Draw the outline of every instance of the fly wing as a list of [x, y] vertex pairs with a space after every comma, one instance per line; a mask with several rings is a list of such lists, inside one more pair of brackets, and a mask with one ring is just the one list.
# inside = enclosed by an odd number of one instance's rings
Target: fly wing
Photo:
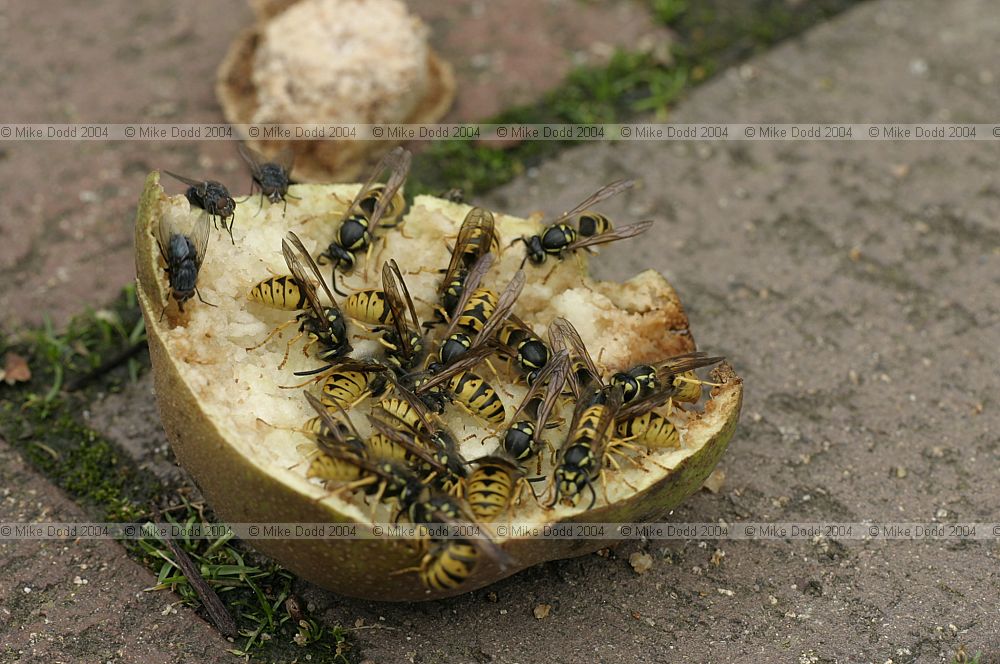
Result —
[[260, 180], [262, 176], [262, 172], [261, 165], [268, 163], [268, 159], [261, 153], [239, 142], [237, 149], [241, 156], [248, 165], [255, 180]]
[[286, 175], [290, 175], [294, 165], [295, 153], [291, 146], [287, 145], [275, 155], [275, 156], [272, 162], [278, 165], [284, 171]]
[[196, 188], [200, 197], [204, 197], [207, 192], [208, 182], [191, 179], [172, 172], [165, 169], [163, 172], [175, 179], [183, 183]]
[[622, 192], [634, 186], [635, 181], [630, 179], [614, 181], [603, 187], [569, 211], [565, 213], [550, 223], [554, 225], [562, 222], [605, 200]]
[[201, 211], [191, 230], [189, 238], [191, 241], [196, 253], [195, 261], [197, 266], [200, 267], [204, 260], [206, 253], [208, 241], [210, 234], [210, 221], [209, 216], [206, 211]]

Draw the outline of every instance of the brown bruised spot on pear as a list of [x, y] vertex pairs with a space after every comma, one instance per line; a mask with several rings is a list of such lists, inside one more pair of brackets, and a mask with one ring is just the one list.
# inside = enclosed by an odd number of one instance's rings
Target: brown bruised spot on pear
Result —
[[[299, 390], [282, 388], [302, 381], [293, 372], [315, 369], [320, 363], [302, 353], [302, 340], [292, 346], [286, 366], [279, 370], [290, 330], [253, 351], [248, 351], [293, 314], [255, 302], [247, 296], [254, 285], [271, 276], [287, 274], [280, 243], [293, 230], [313, 257], [326, 249], [339, 219], [359, 185], [292, 185], [287, 205], [237, 206], [235, 244], [214, 229], [198, 277], [198, 290], [214, 307], [188, 300], [182, 314], [173, 302], [155, 237], [161, 218], [175, 227], [192, 227], [198, 214], [182, 195], [166, 196], [155, 171], [148, 177], [138, 211], [135, 237], [139, 300], [145, 315], [157, 399], [164, 427], [180, 463], [191, 474], [219, 516], [230, 523], [368, 523], [373, 509], [358, 496], [332, 494], [331, 488], [307, 477], [313, 445], [300, 429], [315, 414]], [[541, 267], [525, 266], [528, 279], [513, 311], [543, 337], [547, 324], [558, 316], [571, 320], [606, 377], [612, 372], [695, 350], [684, 313], [672, 287], [656, 271], [644, 271], [622, 284], [595, 281], [582, 272], [577, 260], [549, 260]], [[607, 473], [607, 502], [598, 480], [595, 506], [583, 495], [573, 504], [558, 503], [550, 509], [526, 496], [495, 521], [542, 525], [579, 522], [638, 522], [658, 519], [699, 488], [717, 464], [735, 430], [742, 399], [742, 382], [726, 363], [710, 372], [716, 385], [706, 401], [669, 415], [678, 432], [678, 447], [631, 455], [637, 460]], [[312, 582], [344, 595], [388, 601], [435, 599], [471, 591], [541, 562], [590, 553], [608, 545], [610, 541], [498, 537], [494, 541], [512, 563], [502, 568], [493, 556], [479, 554], [462, 584], [437, 590], [427, 589], [418, 572], [398, 572], [419, 567], [425, 552], [419, 541], [395, 539], [256, 539], [253, 546]], [[362, 258], [354, 272], [338, 276], [339, 287], [350, 292], [381, 287], [381, 265], [390, 258], [397, 259], [421, 320], [431, 320], [441, 273], [469, 206], [418, 195], [399, 228], [378, 231], [370, 258]], [[497, 433], [459, 408], [449, 407], [443, 418], [467, 459], [481, 458], [497, 449]], [[501, 382], [486, 368], [477, 371], [496, 387], [510, 417], [527, 391], [518, 373], [494, 357]], [[499, 291], [509, 282], [525, 257], [520, 243], [498, 255], [486, 283]], [[539, 223], [495, 213], [501, 248], [540, 229]], [[381, 356], [382, 347], [365, 327], [351, 327], [353, 357]], [[362, 436], [370, 433], [365, 401], [349, 412]], [[544, 436], [556, 448], [565, 440], [567, 423]], [[384, 504], [374, 513], [377, 521], [393, 521], [394, 509]], [[554, 416], [570, 420], [573, 404], [561, 402]], [[543, 450], [543, 471], [551, 480], [551, 454]], [[450, 551], [459, 560], [467, 551]]]

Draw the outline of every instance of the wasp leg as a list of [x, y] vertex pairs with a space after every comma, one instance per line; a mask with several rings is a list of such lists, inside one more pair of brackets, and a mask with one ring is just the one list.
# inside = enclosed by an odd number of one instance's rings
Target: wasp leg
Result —
[[263, 341], [256, 345], [245, 349], [248, 352], [255, 350], [266, 344], [271, 339], [276, 335], [289, 326], [293, 324], [299, 319], [294, 318], [289, 321], [280, 325], [272, 330], [272, 331]]
[[286, 343], [286, 348], [284, 354], [283, 359], [279, 365], [278, 364], [278, 369], [282, 369], [286, 364], [289, 358], [290, 350], [291, 346], [301, 338], [306, 333], [301, 329], [297, 334]]

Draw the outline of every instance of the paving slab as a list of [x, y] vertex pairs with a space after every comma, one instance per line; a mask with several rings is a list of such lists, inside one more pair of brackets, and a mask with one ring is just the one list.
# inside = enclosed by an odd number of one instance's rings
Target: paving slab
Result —
[[[193, 612], [179, 604], [180, 598], [170, 592], [145, 592], [157, 582], [151, 573], [128, 558], [124, 549], [114, 542], [103, 540], [0, 540], [0, 558], [3, 562], [3, 573], [0, 577], [0, 661], [26, 663], [71, 663], [82, 662], [164, 664], [196, 662], [229, 662], [235, 659], [225, 651], [233, 646]], [[88, 521], [85, 513], [42, 477], [28, 467], [18, 453], [0, 439], [0, 485], [4, 486], [0, 503], [0, 522], [13, 523]]]

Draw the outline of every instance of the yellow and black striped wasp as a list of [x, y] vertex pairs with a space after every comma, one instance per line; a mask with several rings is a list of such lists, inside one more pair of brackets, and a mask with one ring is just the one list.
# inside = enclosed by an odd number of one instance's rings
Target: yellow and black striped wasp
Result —
[[503, 348], [507, 349], [507, 353], [511, 359], [515, 361], [519, 370], [524, 376], [528, 385], [532, 385], [540, 371], [548, 364], [552, 355], [552, 349], [523, 321], [515, 315], [510, 315], [497, 334], [497, 339]]
[[467, 505], [456, 497], [434, 492], [428, 488], [417, 500], [413, 500], [405, 510], [412, 523], [430, 525], [435, 523], [449, 528], [449, 532], [428, 536], [424, 541], [424, 553], [417, 567], [400, 570], [395, 574], [416, 572], [425, 588], [435, 590], [443, 590], [457, 588], [469, 578], [484, 553], [502, 570], [509, 568], [514, 563], [509, 555], [486, 535], [470, 540], [460, 536], [456, 528], [466, 529], [479, 523]]
[[[282, 251], [285, 261], [306, 301], [307, 307], [293, 319], [277, 327], [258, 345], [247, 349], [252, 350], [263, 345], [282, 330], [295, 322], [299, 323], [299, 333], [287, 342], [284, 356], [279, 368], [286, 365], [291, 345], [303, 336], [308, 336], [308, 341], [303, 351], [307, 355], [310, 347], [317, 344], [320, 348], [317, 358], [328, 363], [325, 367], [308, 373], [318, 373], [335, 366], [336, 360], [350, 352], [352, 348], [349, 342], [346, 321], [316, 264], [296, 234], [290, 230], [282, 243]], [[330, 302], [329, 306], [323, 305], [315, 289], [314, 281], [306, 271], [306, 265], [314, 278], [322, 287]]]
[[237, 147], [241, 156], [248, 165], [252, 173], [251, 197], [255, 186], [260, 190], [261, 196], [258, 214], [262, 206], [263, 201], [266, 197], [271, 204], [283, 203], [283, 215], [287, 208], [287, 198], [297, 198], [288, 194], [291, 172], [294, 162], [294, 152], [290, 145], [283, 148], [273, 160], [241, 143]]
[[[646, 231], [651, 227], [652, 221], [645, 221], [615, 229], [607, 218], [587, 210], [592, 206], [633, 186], [634, 180], [620, 180], [605, 186], [571, 210], [565, 213], [546, 226], [541, 234], [517, 238], [511, 244], [521, 242], [525, 245], [526, 253], [522, 265], [530, 260], [535, 265], [542, 265], [548, 256], [554, 256], [562, 259], [567, 254], [580, 249], [586, 249], [619, 240], [633, 237]], [[569, 220], [582, 214], [583, 218], [578, 220], [579, 228], [572, 225]]]
[[422, 492], [425, 485], [424, 480], [416, 475], [412, 464], [418, 464], [420, 468], [429, 468], [436, 473], [444, 473], [445, 469], [421, 447], [404, 442], [388, 444], [380, 439], [383, 434], [376, 432], [367, 439], [362, 438], [344, 410], [335, 407], [339, 419], [318, 399], [305, 391], [306, 400], [316, 413], [317, 426], [308, 427], [308, 432], [317, 445], [318, 453], [310, 463], [306, 476], [328, 483], [338, 483], [332, 495], [362, 489], [366, 494], [375, 496], [374, 507], [387, 498], [396, 498], [403, 509]]
[[[180, 229], [177, 225], [177, 221], [173, 216], [161, 215], [155, 238], [164, 261], [171, 297], [176, 301], [180, 312], [184, 311], [184, 302], [196, 295], [200, 301], [209, 306], [217, 306], [204, 300], [197, 288], [197, 278], [204, 259], [209, 237], [209, 222], [207, 214], [200, 214], [190, 229]], [[166, 311], [166, 305], [161, 313], [161, 320]]]
[[386, 361], [403, 375], [415, 368], [424, 357], [424, 343], [419, 320], [416, 314], [413, 302], [395, 259], [391, 259], [383, 265], [382, 275], [384, 296], [390, 313], [389, 320], [391, 325], [383, 330], [379, 340], [386, 350]]
[[[482, 257], [498, 247], [494, 216], [490, 211], [482, 208], [473, 208], [466, 216], [461, 226], [447, 267], [438, 289], [439, 306], [435, 307], [436, 322], [449, 322], [455, 314], [470, 271]], [[426, 322], [425, 327], [429, 328], [435, 326], [435, 322]]]
[[[401, 147], [397, 147], [381, 159], [369, 180], [362, 186], [343, 214], [337, 234], [326, 250], [320, 256], [321, 261], [328, 260], [332, 262], [334, 274], [342, 265], [345, 272], [354, 269], [357, 253], [370, 251], [373, 237], [373, 231], [392, 204], [396, 193], [405, 181], [409, 171], [412, 156], [409, 151]], [[376, 188], [378, 179], [386, 169], [389, 173], [388, 179], [378, 195], [373, 196], [372, 191]], [[334, 290], [341, 295], [347, 295], [338, 291], [334, 280]]]
[[[416, 431], [394, 414], [377, 406], [369, 416], [373, 429], [390, 444], [402, 450], [420, 449], [424, 455], [409, 454], [406, 459], [420, 474], [423, 480], [430, 483], [444, 492], [460, 495], [469, 472], [468, 463], [459, 450], [453, 434], [444, 425], [425, 414], [421, 414], [421, 424]], [[416, 408], [420, 400], [410, 401]]]
[[[525, 273], [519, 270], [496, 300], [496, 305], [489, 317], [482, 321], [475, 338], [469, 339], [465, 333], [462, 341], [457, 341], [455, 331], [460, 324], [461, 317], [456, 315], [445, 334], [445, 340], [440, 347], [442, 351], [449, 342], [453, 342], [453, 349], [443, 358], [440, 352], [438, 360], [448, 359], [428, 367], [429, 376], [419, 376], [412, 378], [416, 394], [427, 403], [431, 403], [434, 410], [441, 412], [444, 400], [452, 400], [472, 415], [479, 417], [492, 424], [501, 425], [505, 419], [504, 405], [493, 387], [471, 369], [497, 350], [492, 342], [495, 332], [507, 318], [522, 290], [525, 282]], [[475, 292], [467, 287], [459, 302], [459, 307], [464, 310], [466, 304], [475, 297]], [[481, 265], [490, 255], [479, 260], [476, 265]], [[442, 385], [447, 385], [447, 390], [442, 393]]]
[[671, 397], [673, 401], [696, 403], [700, 398], [704, 381], [698, 380], [694, 370], [724, 361], [724, 357], [709, 357], [705, 352], [692, 352], [674, 356], [653, 364], [639, 364], [627, 370], [613, 374], [608, 382], [621, 386], [624, 402], [628, 402], [645, 397], [663, 386], [671, 385], [676, 389]]
[[567, 351], [571, 361], [571, 374], [575, 380], [569, 381], [577, 400], [582, 397], [581, 388], [593, 382], [601, 382], [602, 378], [601, 373], [591, 356], [578, 332], [569, 320], [562, 317], [557, 317], [550, 322], [548, 334], [552, 352]]
[[225, 186], [220, 182], [212, 180], [199, 181], [164, 170], [165, 173], [188, 186], [185, 192], [185, 196], [191, 205], [205, 211], [214, 222], [220, 220], [227, 229], [234, 245], [232, 229], [235, 216], [236, 203]]
[[[700, 398], [702, 380], [685, 378], [689, 372], [693, 374], [694, 369], [723, 361], [723, 357], [706, 357], [704, 353], [690, 353], [671, 358], [655, 365], [639, 365], [652, 368], [652, 372], [643, 371], [642, 375], [653, 376], [649, 382], [640, 384], [640, 388], [632, 394], [619, 414], [616, 427], [618, 437], [652, 449], [677, 448], [680, 442], [679, 432], [668, 417], [674, 401], [682, 400], [695, 401]], [[685, 394], [693, 383], [697, 389], [697, 396]], [[613, 383], [620, 386], [633, 384], [612, 377]], [[666, 405], [666, 414], [655, 412]], [[683, 382], [677, 379], [685, 377]]]
[[555, 356], [539, 375], [537, 380], [527, 392], [502, 437], [500, 447], [495, 453], [478, 459], [472, 462], [475, 467], [466, 481], [465, 497], [474, 515], [482, 521], [491, 521], [503, 513], [514, 503], [519, 502], [525, 488], [529, 486], [523, 464], [533, 456], [538, 459], [540, 469], [541, 457], [538, 453], [542, 444], [541, 433], [547, 428], [550, 416], [569, 375], [568, 353], [564, 350]]
[[[379, 220], [379, 226], [386, 228], [394, 228], [400, 224], [406, 207], [405, 197], [402, 192], [397, 189], [384, 212]], [[371, 218], [374, 214], [379, 201], [386, 190], [387, 184], [377, 183], [370, 188], [365, 198], [358, 202], [358, 207]]]
[[618, 387], [601, 386], [596, 390], [592, 389], [593, 382], [584, 397], [577, 401], [568, 435], [560, 448], [551, 484], [552, 499], [546, 508], [550, 509], [560, 502], [572, 504], [585, 489], [590, 488], [592, 498], [588, 509], [592, 508], [598, 497], [592, 483], [604, 474], [604, 461], [609, 458], [608, 446], [615, 434], [614, 423], [622, 404], [621, 391]]
[[391, 384], [391, 368], [380, 362], [370, 359], [342, 358], [329, 371], [324, 378], [321, 390], [321, 401], [330, 408], [335, 404], [345, 410], [349, 410], [368, 397], [378, 398], [385, 394]]

